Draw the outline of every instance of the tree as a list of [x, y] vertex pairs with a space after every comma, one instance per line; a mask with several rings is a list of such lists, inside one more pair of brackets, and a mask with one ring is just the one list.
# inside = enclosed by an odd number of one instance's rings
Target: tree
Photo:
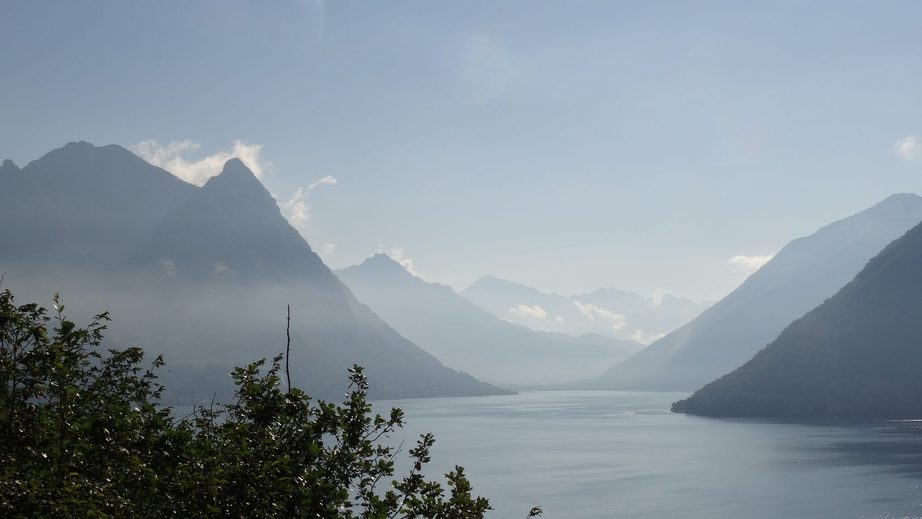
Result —
[[414, 467], [404, 477], [395, 478], [394, 459], [401, 449], [379, 444], [403, 425], [404, 413], [395, 407], [385, 416], [374, 414], [367, 398], [368, 381], [358, 365], [349, 370], [350, 389], [341, 405], [313, 400], [300, 389], [280, 387], [281, 354], [268, 363], [263, 359], [232, 371], [236, 395], [231, 403], [197, 407], [189, 417], [176, 417], [172, 409], [159, 403], [163, 392], [155, 371], [165, 364], [159, 356], [144, 368], [144, 352], [139, 348], [99, 350], [109, 314], [99, 314], [83, 329], [68, 320], [56, 295], [54, 317], [37, 304], [16, 305], [10, 290], [0, 291], [0, 517], [213, 517], [436, 518], [455, 519], [482, 518], [490, 508], [487, 498], [475, 496], [461, 466], [446, 474], [446, 486], [423, 475], [435, 437], [425, 433], [408, 453]]

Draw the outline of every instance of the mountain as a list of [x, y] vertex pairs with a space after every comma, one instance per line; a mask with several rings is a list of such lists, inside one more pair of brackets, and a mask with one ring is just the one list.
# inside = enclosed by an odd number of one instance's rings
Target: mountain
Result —
[[146, 232], [154, 226], [168, 213], [177, 208], [199, 189], [179, 179], [163, 169], [153, 166], [121, 147], [113, 145], [97, 147], [85, 142], [72, 142], [43, 156], [20, 169], [8, 160], [0, 170], [0, 254], [0, 265], [21, 264], [43, 271], [53, 265], [65, 264], [69, 266], [112, 267], [123, 263], [146, 240]]
[[634, 292], [610, 288], [602, 288], [589, 293], [570, 296], [543, 293], [528, 286], [491, 276], [484, 276], [460, 293], [482, 308], [503, 319], [540, 331], [553, 331], [576, 336], [588, 333], [594, 333], [622, 339], [631, 339], [649, 343], [649, 338], [657, 338], [689, 321], [709, 305], [666, 294], [657, 300], [644, 297]]
[[153, 267], [167, 263], [177, 276], [197, 278], [214, 275], [286, 283], [296, 279], [308, 280], [315, 284], [324, 283], [324, 290], [337, 289], [338, 283], [307, 243], [282, 215], [274, 199], [243, 162], [236, 158], [228, 161], [220, 174], [211, 178], [191, 197], [169, 214], [154, 228], [149, 242], [143, 246], [137, 259]]
[[674, 404], [673, 411], [713, 416], [908, 419], [922, 418], [922, 268], [922, 225], [917, 225], [871, 260], [854, 279], [832, 297], [790, 325], [770, 344], [744, 365], [701, 389], [689, 398]]
[[411, 274], [399, 264], [384, 254], [377, 254], [358, 265], [337, 271], [338, 275], [361, 300], [367, 302], [375, 312], [402, 334], [447, 364], [467, 371], [480, 378], [500, 385], [513, 386], [553, 384], [592, 376], [599, 373], [599, 368], [635, 353], [643, 345], [593, 334], [576, 337], [555, 333], [537, 331], [502, 320], [477, 306], [446, 286], [427, 282]]
[[788, 243], [765, 265], [751, 276], [739, 287], [689, 323], [652, 344], [634, 356], [614, 366], [599, 378], [582, 383], [578, 387], [616, 389], [692, 390], [740, 366], [771, 341], [790, 323], [834, 294], [854, 277], [864, 265], [886, 245], [922, 220], [922, 198], [913, 194], [896, 194], [862, 212], [827, 225], [811, 235]]
[[71, 143], [19, 169], [5, 162], [0, 174], [0, 241], [0, 271], [6, 272], [5, 286], [14, 288], [19, 298], [45, 300], [56, 290], [64, 295], [70, 313], [85, 318], [97, 311], [111, 309], [113, 320], [107, 337], [113, 345], [139, 344], [152, 353], [166, 353], [172, 386], [183, 388], [170, 396], [179, 400], [209, 399], [213, 393], [230, 391], [228, 371], [232, 367], [285, 350], [286, 306], [291, 305], [292, 379], [316, 398], [339, 398], [345, 390], [346, 371], [354, 362], [366, 367], [374, 397], [383, 398], [495, 394], [506, 392], [451, 369], [400, 335], [352, 295], [282, 216], [277, 203], [240, 160], [228, 160], [222, 172], [200, 187], [188, 184], [117, 146], [96, 147], [86, 143]]

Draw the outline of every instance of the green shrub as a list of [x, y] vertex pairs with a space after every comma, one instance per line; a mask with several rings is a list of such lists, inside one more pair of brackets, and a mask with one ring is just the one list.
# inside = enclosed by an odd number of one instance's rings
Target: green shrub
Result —
[[374, 415], [367, 399], [367, 381], [358, 365], [349, 370], [350, 388], [342, 405], [313, 400], [298, 388], [282, 389], [279, 376], [281, 355], [268, 363], [259, 361], [234, 370], [235, 398], [231, 403], [197, 408], [187, 417], [175, 417], [173, 410], [160, 404], [162, 390], [155, 372], [164, 361], [156, 357], [148, 368], [142, 367], [144, 352], [139, 348], [99, 352], [108, 314], [97, 315], [85, 329], [66, 319], [57, 296], [54, 317], [35, 303], [17, 306], [9, 289], [0, 293], [0, 517], [150, 517], [481, 518], [491, 508], [487, 499], [475, 496], [461, 466], [446, 475], [446, 487], [422, 475], [435, 438], [426, 433], [408, 453], [414, 466], [408, 474], [395, 478], [394, 459], [400, 450], [378, 443], [403, 425], [403, 411], [392, 408], [387, 416]]

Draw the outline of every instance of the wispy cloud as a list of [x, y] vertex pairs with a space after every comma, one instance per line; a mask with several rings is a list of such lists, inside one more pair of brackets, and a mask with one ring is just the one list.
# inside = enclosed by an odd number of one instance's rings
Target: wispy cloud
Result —
[[532, 305], [520, 304], [520, 305], [510, 308], [509, 312], [523, 319], [540, 320], [545, 320], [548, 316], [547, 311], [538, 305]]
[[388, 254], [389, 257], [398, 263], [411, 274], [418, 277], [421, 277], [420, 272], [415, 268], [413, 260], [407, 257], [403, 248], [396, 248], [391, 250]]
[[664, 297], [667, 293], [666, 289], [659, 288], [654, 290], [651, 302], [652, 306], [657, 306], [661, 305]]
[[643, 330], [637, 329], [631, 335], [630, 339], [645, 345], [647, 345], [665, 336], [665, 333], [645, 333]]
[[922, 147], [922, 143], [918, 137], [913, 135], [910, 135], [894, 143], [892, 148], [895, 153], [904, 159], [910, 159], [914, 158]]
[[582, 303], [578, 301], [573, 301], [580, 312], [591, 320], [598, 318], [609, 322], [613, 331], [617, 331], [623, 328], [627, 323], [624, 315], [616, 313], [598, 306], [586, 303]]
[[232, 158], [239, 158], [260, 179], [271, 164], [261, 158], [262, 144], [249, 144], [241, 139], [233, 141], [231, 149], [219, 151], [213, 154], [197, 159], [188, 159], [188, 155], [201, 149], [201, 145], [190, 140], [175, 141], [162, 145], [156, 140], [152, 139], [139, 142], [128, 148], [134, 153], [151, 164], [166, 169], [178, 177], [193, 184], [201, 186], [210, 178], [220, 173], [225, 162]]
[[320, 186], [325, 185], [336, 185], [339, 181], [337, 179], [329, 175], [326, 176], [311, 184], [307, 187], [307, 191], [309, 192], [314, 189]]
[[174, 261], [169, 259], [164, 258], [159, 261], [160, 266], [167, 275], [172, 275], [176, 273], [176, 266]]
[[727, 262], [731, 270], [748, 274], [756, 271], [770, 261], [773, 257], [773, 255], [756, 256], [736, 255], [728, 259]]
[[311, 184], [306, 187], [298, 187], [290, 199], [280, 204], [280, 207], [293, 227], [303, 232], [307, 223], [310, 218], [310, 209], [306, 199], [309, 194], [315, 189], [321, 186], [333, 186], [337, 184], [337, 179], [328, 175]]
[[332, 254], [336, 251], [337, 244], [332, 242], [324, 244], [321, 249], [321, 255], [327, 256]]
[[287, 214], [287, 218], [290, 224], [298, 230], [302, 230], [310, 217], [309, 208], [305, 199], [305, 188], [299, 187], [290, 199], [280, 204], [281, 210]]

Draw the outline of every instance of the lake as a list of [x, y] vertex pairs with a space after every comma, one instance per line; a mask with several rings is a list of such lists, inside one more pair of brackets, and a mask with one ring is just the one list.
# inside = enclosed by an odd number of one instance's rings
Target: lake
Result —
[[[545, 518], [905, 518], [922, 516], [922, 422], [886, 422], [830, 425], [702, 418], [671, 413], [668, 405], [688, 394], [624, 392], [527, 392], [510, 396], [400, 400], [375, 402], [375, 409], [397, 406], [405, 410], [407, 426], [394, 441], [407, 438], [401, 460], [420, 432], [432, 432], [437, 436], [429, 474], [444, 473], [456, 464], [464, 466], [477, 494], [490, 498], [496, 518], [524, 518], [532, 505], [542, 506]], [[406, 464], [398, 467], [405, 474]]]

